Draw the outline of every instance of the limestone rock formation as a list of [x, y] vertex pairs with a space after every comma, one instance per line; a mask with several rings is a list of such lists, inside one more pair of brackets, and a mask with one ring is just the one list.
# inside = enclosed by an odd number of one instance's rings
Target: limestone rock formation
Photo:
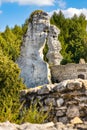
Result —
[[[76, 119], [81, 118], [82, 122], [87, 121], [87, 80], [77, 79], [73, 79], [75, 80], [66, 80], [62, 82], [54, 84], [44, 85], [42, 87], [38, 87], [25, 90], [21, 91], [21, 101], [25, 102], [25, 106], [29, 107], [30, 103], [31, 101], [32, 103], [32, 99], [34, 99], [33, 101], [34, 103], [37, 102], [38, 99], [43, 106], [45, 112], [49, 110], [50, 106], [51, 108], [51, 110], [49, 114], [49, 118], [48, 121], [61, 122], [66, 124], [71, 122], [71, 121], [75, 122], [76, 120]], [[78, 122], [81, 120], [76, 121]]]
[[62, 59], [62, 57], [60, 53], [61, 47], [61, 45], [59, 41], [58, 40], [58, 35], [60, 32], [60, 31], [56, 26], [52, 25], [50, 25], [50, 27], [48, 37], [48, 45], [49, 49], [47, 54], [48, 62], [49, 60], [49, 65], [60, 65], [60, 63]]
[[50, 23], [50, 18], [47, 13], [46, 13], [42, 11], [35, 11], [30, 17], [30, 21], [29, 23], [27, 32], [25, 37], [24, 38], [23, 44], [21, 48], [21, 54], [17, 61], [18, 64], [21, 69], [21, 76], [24, 80], [24, 82], [27, 86], [28, 87], [34, 87], [40, 85], [46, 84], [50, 82], [50, 72], [48, 64], [43, 60], [43, 49], [46, 43], [47, 44], [48, 44], [49, 51], [48, 53], [48, 57], [49, 63], [54, 64], [60, 64], [60, 62], [62, 58], [59, 52], [61, 48], [60, 43], [59, 43], [57, 38], [59, 33], [59, 31], [55, 26], [51, 26]]

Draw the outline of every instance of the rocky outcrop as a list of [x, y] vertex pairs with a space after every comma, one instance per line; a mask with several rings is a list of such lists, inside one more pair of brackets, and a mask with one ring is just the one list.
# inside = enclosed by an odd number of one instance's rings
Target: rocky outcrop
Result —
[[61, 48], [60, 43], [59, 43], [57, 38], [58, 38], [59, 31], [55, 26], [51, 26], [50, 23], [50, 19], [47, 13], [46, 13], [42, 11], [35, 11], [30, 17], [30, 21], [28, 27], [28, 29], [21, 48], [21, 54], [17, 61], [18, 64], [21, 69], [21, 76], [24, 80], [24, 82], [27, 86], [28, 87], [34, 87], [36, 86], [45, 84], [50, 83], [50, 72], [48, 64], [43, 60], [43, 49], [46, 43], [47, 44], [48, 44], [49, 51], [48, 52], [48, 60], [50, 64], [60, 64], [60, 62], [62, 58], [59, 52]]
[[73, 123], [69, 124], [66, 124], [66, 125], [61, 122], [54, 123], [52, 122], [47, 123], [43, 124], [36, 124], [26, 123], [19, 125], [10, 123], [8, 120], [7, 122], [1, 123], [0, 124], [0, 130], [87, 130], [87, 122], [82, 123], [84, 124], [80, 123], [74, 124]]
[[37, 124], [25, 123], [21, 125], [13, 124], [7, 121], [8, 122], [0, 123], [0, 130], [87, 130], [87, 122], [83, 123], [85, 124], [78, 123], [80, 124], [71, 124], [73, 123], [69, 124], [64, 125], [63, 123], [59, 122], [55, 123], [51, 122], [43, 124]]
[[60, 31], [56, 26], [52, 25], [50, 25], [48, 37], [48, 47], [49, 49], [47, 55], [49, 65], [53, 65], [52, 66], [56, 65], [60, 65], [60, 63], [62, 59], [62, 57], [60, 53], [61, 47], [61, 45], [59, 41], [58, 40], [58, 36], [60, 32]]
[[66, 124], [71, 122], [72, 121], [73, 123], [73, 119], [76, 118], [76, 119], [79, 118], [83, 121], [81, 122], [87, 121], [87, 80], [77, 79], [73, 80], [66, 80], [57, 84], [53, 84], [45, 85], [34, 88], [29, 89], [22, 91], [21, 92], [21, 101], [25, 101], [25, 104], [28, 108], [32, 101], [35, 102], [33, 103], [37, 102], [37, 98], [42, 105], [43, 105], [44, 111], [45, 112], [50, 110], [49, 118], [48, 121], [59, 122], [65, 123]]

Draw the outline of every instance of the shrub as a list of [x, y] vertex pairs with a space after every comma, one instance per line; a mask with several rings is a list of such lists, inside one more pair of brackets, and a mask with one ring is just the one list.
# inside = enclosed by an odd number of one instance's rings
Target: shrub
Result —
[[17, 122], [16, 121], [18, 117], [18, 113], [20, 105], [19, 100], [19, 92], [20, 90], [25, 88], [24, 84], [23, 84], [21, 79], [19, 77], [20, 73], [20, 69], [18, 68], [17, 64], [16, 64], [6, 56], [5, 57], [1, 51], [0, 52], [0, 121], [2, 122], [8, 120], [13, 122]]
[[33, 123], [40, 123], [38, 124], [43, 123], [48, 119], [49, 112], [50, 110], [49, 108], [49, 111], [45, 112], [44, 113], [44, 109], [42, 105], [40, 109], [36, 106], [38, 106], [36, 102], [36, 104], [32, 104], [31, 103], [30, 108], [26, 109], [26, 108], [23, 109], [22, 118], [20, 121], [20, 123], [28, 122]]

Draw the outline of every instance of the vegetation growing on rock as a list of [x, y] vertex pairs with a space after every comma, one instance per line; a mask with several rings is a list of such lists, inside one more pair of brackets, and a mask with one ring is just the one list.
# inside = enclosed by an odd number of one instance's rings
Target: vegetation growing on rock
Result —
[[30, 16], [29, 21], [31, 23], [34, 15], [40, 14], [43, 13], [43, 10], [37, 10], [33, 12], [32, 12]]
[[20, 98], [20, 94], [19, 96], [20, 90], [21, 90], [26, 88], [22, 81], [22, 80], [20, 77], [20, 70], [18, 66], [15, 62], [20, 54], [20, 48], [22, 43], [23, 37], [25, 34], [27, 30], [28, 26], [28, 20], [27, 18], [25, 22], [21, 27], [17, 25], [15, 25], [12, 29], [7, 26], [5, 30], [5, 31], [0, 33], [0, 122], [6, 121], [9, 120], [10, 122], [21, 123], [29, 121], [29, 122], [36, 123], [43, 123], [46, 118], [48, 117], [46, 112], [46, 114], [45, 115], [43, 111], [38, 111], [38, 109], [34, 106], [32, 105], [29, 109], [25, 110], [22, 111], [23, 115], [21, 117], [21, 109], [22, 105], [19, 100]]
[[48, 62], [48, 58], [46, 56], [48, 52], [49, 49], [47, 44], [46, 42], [44, 49], [43, 49], [44, 61]]

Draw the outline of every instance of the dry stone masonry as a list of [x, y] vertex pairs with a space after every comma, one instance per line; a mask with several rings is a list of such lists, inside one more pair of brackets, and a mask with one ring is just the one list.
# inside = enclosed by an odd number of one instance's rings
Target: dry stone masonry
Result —
[[83, 123], [87, 121], [87, 80], [77, 79], [73, 80], [66, 80], [62, 82], [54, 84], [45, 85], [34, 88], [29, 89], [22, 91], [21, 92], [21, 102], [25, 101], [25, 106], [28, 108], [33, 100], [33, 103], [37, 102], [37, 99], [43, 105], [44, 111], [45, 112], [50, 110], [50, 112], [49, 116], [48, 121], [59, 122], [61, 122], [65, 124], [71, 123], [71, 122], [75, 124], [76, 123]]
[[73, 64], [75, 63], [68, 63], [70, 64], [62, 65], [58, 65], [50, 66], [51, 72], [51, 74], [52, 82], [56, 83], [54, 82], [60, 82], [64, 80], [71, 79], [75, 79], [79, 78], [83, 79], [87, 79], [87, 63]]
[[36, 86], [45, 84], [50, 83], [50, 73], [49, 66], [43, 59], [43, 51], [45, 44], [49, 44], [48, 45], [49, 50], [47, 55], [49, 63], [50, 64], [56, 65], [60, 64], [62, 57], [59, 53], [60, 49], [61, 51], [61, 46], [58, 40], [58, 35], [60, 31], [57, 28], [57, 27], [50, 25], [50, 18], [47, 13], [46, 13], [42, 11], [35, 11], [30, 17], [28, 28], [26, 35], [24, 38], [23, 44], [21, 48], [21, 54], [17, 61], [18, 64], [21, 69], [21, 76], [24, 80], [24, 82], [27, 86], [28, 87], [34, 87]]

